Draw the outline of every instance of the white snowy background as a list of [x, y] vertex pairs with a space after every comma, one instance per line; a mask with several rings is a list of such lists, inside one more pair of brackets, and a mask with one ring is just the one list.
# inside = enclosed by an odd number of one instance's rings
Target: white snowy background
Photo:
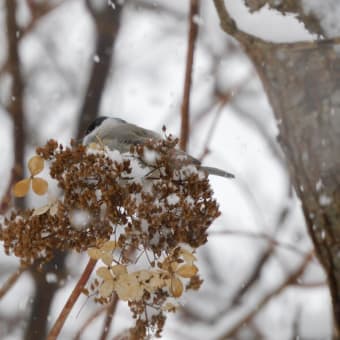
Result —
[[[291, 188], [283, 157], [276, 141], [278, 130], [263, 89], [251, 63], [236, 43], [221, 31], [212, 1], [202, 1], [201, 14], [197, 20], [200, 30], [195, 54], [191, 109], [192, 128], [189, 146], [189, 154], [198, 157], [202, 154], [207, 135], [217, 110], [213, 96], [215, 85], [223, 92], [234, 91], [234, 97], [223, 109], [209, 145], [210, 152], [204, 159], [204, 164], [221, 168], [236, 174], [235, 181], [211, 176], [211, 183], [223, 215], [211, 226], [209, 240], [199, 254], [199, 264], [204, 282], [201, 291], [188, 294], [183, 298], [184, 312], [169, 316], [163, 335], [163, 339], [216, 339], [231, 327], [264, 296], [282, 282], [287, 275], [299, 265], [312, 246], [307, 234], [299, 202]], [[149, 1], [148, 9], [137, 0], [128, 2], [124, 10], [121, 29], [114, 50], [114, 58], [99, 113], [120, 118], [159, 132], [164, 124], [169, 132], [179, 136], [180, 126], [180, 108], [183, 89], [188, 23], [188, 1]], [[91, 63], [99, 61], [94, 54], [94, 29], [92, 20], [81, 0], [69, 0], [42, 20], [36, 28], [21, 41], [20, 52], [26, 84], [25, 99], [26, 124], [31, 144], [27, 148], [27, 158], [31, 157], [36, 146], [43, 145], [50, 137], [66, 144], [75, 134], [77, 117], [83, 97]], [[252, 321], [266, 339], [291, 339], [295, 326], [301, 339], [329, 339], [331, 332], [330, 300], [323, 273], [317, 262], [313, 261], [298, 285], [291, 286], [262, 309]], [[314, 39], [293, 16], [283, 16], [267, 8], [251, 15], [240, 0], [228, 0], [226, 5], [241, 29], [273, 42], [288, 42]], [[0, 338], [6, 340], [20, 339], [32, 304], [33, 286], [29, 274], [24, 274], [7, 295], [0, 302], [0, 321], [20, 317], [19, 323], [1, 322]], [[270, 259], [263, 268], [258, 279], [237, 307], [229, 308], [234, 294], [244, 284], [261, 255], [268, 249], [269, 242], [257, 237], [249, 237], [248, 233], [264, 233], [281, 243], [293, 245], [301, 254], [277, 245]], [[0, 110], [0, 194], [4, 195], [13, 161], [12, 124], [10, 116], [1, 105]], [[86, 257], [77, 254], [69, 256], [67, 264], [70, 273], [55, 297], [49, 319], [53, 323], [86, 263]], [[82, 297], [75, 306], [62, 332], [61, 339], [71, 339], [86, 319], [98, 306]], [[116, 334], [133, 324], [126, 303], [120, 303], [112, 324], [112, 334]], [[0, 251], [0, 284], [17, 268], [18, 261]], [[103, 316], [86, 329], [82, 339], [96, 339], [102, 330]], [[0, 45], [6, 45], [4, 0], [0, 2]], [[8, 91], [8, 79], [1, 77], [0, 82], [0, 101], [5, 102]], [[22, 25], [30, 19], [24, 1], [17, 1], [21, 4], [18, 16]], [[324, 28], [336, 33], [333, 18], [323, 18]], [[334, 6], [333, 14], [340, 11], [337, 1], [323, 1], [324, 6]], [[288, 209], [288, 216], [282, 225], [277, 222], [283, 209]], [[5, 60], [6, 48], [0, 48], [0, 64]], [[305, 1], [310, 11], [319, 1]], [[222, 230], [231, 230], [245, 234], [223, 234]], [[32, 194], [30, 204], [42, 204]], [[246, 330], [240, 339], [252, 339]], [[46, 280], [54, 281], [54, 277], [47, 275]], [[198, 318], [189, 318], [190, 312]]]

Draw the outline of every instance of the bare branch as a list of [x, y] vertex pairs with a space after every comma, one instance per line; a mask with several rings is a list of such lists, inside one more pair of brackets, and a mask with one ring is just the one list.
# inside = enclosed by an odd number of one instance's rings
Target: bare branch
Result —
[[106, 305], [101, 308], [95, 311], [95, 313], [91, 314], [86, 320], [80, 328], [74, 338], [74, 340], [80, 340], [82, 335], [87, 327], [94, 321], [99, 317], [100, 317], [102, 313], [103, 313], [107, 310], [108, 306], [107, 307]]
[[82, 292], [91, 274], [94, 269], [97, 262], [96, 260], [90, 259], [85, 269], [76, 285], [73, 290], [65, 305], [60, 313], [49, 334], [46, 340], [56, 340], [65, 322], [75, 303]]
[[106, 316], [100, 340], [106, 340], [109, 334], [110, 330], [110, 328], [116, 308], [118, 304], [118, 298], [116, 294], [114, 294], [113, 300], [110, 304], [106, 310]]
[[262, 40], [258, 38], [256, 38], [240, 30], [237, 26], [236, 22], [232, 19], [227, 10], [224, 3], [224, 0], [214, 0], [215, 7], [220, 20], [220, 24], [223, 31], [237, 39], [238, 41], [242, 42], [246, 45], [247, 43], [250, 44], [252, 40]]
[[194, 56], [195, 44], [198, 34], [198, 26], [195, 19], [199, 12], [199, 0], [190, 0], [189, 23], [188, 46], [187, 54], [185, 76], [183, 95], [181, 110], [182, 119], [181, 122], [180, 147], [184, 151], [186, 150], [190, 132], [189, 114], [190, 108], [190, 98], [192, 78], [193, 62]]
[[64, 0], [58, 3], [51, 3], [47, 1], [41, 2], [34, 1], [30, 0], [27, 0], [27, 4], [31, 12], [32, 17], [30, 21], [27, 26], [26, 26], [21, 30], [19, 38], [20, 39], [30, 32], [35, 28], [42, 18], [49, 14], [53, 11], [58, 8], [62, 5], [69, 1]]
[[[7, 110], [12, 114], [14, 129], [13, 133], [14, 137], [14, 168], [15, 170], [13, 183], [22, 178], [23, 173], [24, 157], [26, 137], [24, 122], [23, 97], [24, 88], [21, 71], [21, 64], [19, 56], [18, 37], [17, 32], [19, 32], [19, 27], [16, 20], [16, 1], [10, 0], [6, 0], [6, 7], [7, 13], [6, 18], [8, 49], [8, 69], [12, 77], [12, 87], [9, 102], [7, 105]], [[23, 199], [16, 199], [16, 206], [23, 209], [25, 202]]]
[[257, 315], [260, 310], [265, 307], [267, 303], [273, 299], [276, 296], [283, 292], [283, 290], [290, 286], [291, 283], [293, 283], [303, 274], [311, 260], [313, 259], [314, 255], [314, 251], [311, 251], [304, 259], [299, 267], [284, 280], [281, 284], [266, 295], [240, 320], [235, 324], [233, 328], [229, 330], [220, 337], [219, 338], [220, 340], [225, 339], [229, 339], [233, 338], [242, 327], [246, 324], [251, 321], [254, 316]]
[[21, 267], [18, 270], [11, 275], [0, 289], [0, 299], [10, 290], [17, 281], [21, 275], [26, 269], [27, 268]]
[[88, 125], [95, 119], [98, 114], [101, 100], [110, 69], [114, 44], [117, 37], [120, 25], [120, 20], [123, 7], [116, 2], [115, 8], [112, 8], [109, 3], [106, 4], [106, 8], [101, 11], [97, 11], [92, 5], [91, 1], [86, 1], [87, 7], [95, 22], [97, 36], [96, 49], [94, 53], [94, 61], [90, 72], [90, 76], [87, 87], [78, 122], [78, 126], [77, 139], [81, 138]]
[[293, 245], [288, 243], [286, 243], [276, 240], [269, 235], [265, 233], [256, 233], [248, 231], [244, 231], [235, 229], [228, 229], [226, 230], [218, 231], [214, 231], [209, 233], [210, 236], [221, 235], [229, 235], [246, 237], [250, 238], [267, 240], [272, 245], [281, 247], [296, 253], [297, 254], [305, 256], [305, 252], [302, 251]]
[[12, 170], [11, 177], [8, 184], [7, 189], [5, 192], [5, 193], [0, 202], [0, 214], [5, 214], [9, 208], [11, 204], [12, 196], [12, 189], [15, 182], [16, 172], [14, 168]]
[[259, 278], [261, 274], [262, 269], [264, 266], [273, 255], [274, 253], [274, 245], [271, 241], [270, 243], [266, 250], [261, 254], [248, 277], [245, 282], [239, 288], [234, 295], [234, 296], [231, 303], [231, 308], [236, 305], [240, 303], [242, 298], [246, 292], [250, 289]]

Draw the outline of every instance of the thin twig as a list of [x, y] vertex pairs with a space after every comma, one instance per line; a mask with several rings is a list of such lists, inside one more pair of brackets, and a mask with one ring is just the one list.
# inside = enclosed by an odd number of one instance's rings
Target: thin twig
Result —
[[220, 340], [225, 339], [229, 339], [233, 338], [244, 325], [251, 321], [254, 316], [257, 315], [260, 310], [270, 301], [277, 295], [278, 295], [292, 283], [296, 282], [296, 281], [304, 272], [310, 262], [314, 256], [314, 250], [311, 250], [306, 256], [298, 268], [293, 272], [277, 287], [267, 294], [252, 308], [250, 310], [244, 317], [235, 324], [233, 328], [229, 330], [219, 338]]
[[237, 40], [243, 43], [245, 47], [253, 41], [263, 41], [259, 38], [251, 35], [243, 31], [238, 28], [236, 23], [231, 17], [225, 5], [224, 0], [214, 0], [214, 4], [220, 21], [220, 25], [223, 31], [228, 34], [232, 36]]
[[68, 3], [71, 1], [62, 0], [61, 2], [55, 3], [50, 3], [45, 1], [41, 3], [36, 1], [28, 0], [27, 0], [27, 4], [30, 10], [31, 14], [31, 19], [27, 25], [21, 30], [20, 34], [19, 39], [21, 39], [29, 33], [32, 32], [40, 21], [53, 11], [59, 8], [66, 3]]
[[306, 289], [313, 289], [318, 288], [327, 287], [327, 283], [328, 284], [326, 280], [322, 281], [308, 282], [300, 282], [300, 280], [295, 283], [292, 283], [292, 287], [293, 286], [297, 288]]
[[[215, 85], [215, 91], [216, 103], [215, 101], [212, 108], [216, 112], [212, 122], [207, 134], [205, 141], [203, 145], [203, 150], [202, 154], [197, 158], [202, 161], [204, 157], [209, 154], [209, 146], [211, 141], [218, 126], [218, 122], [221, 115], [225, 106], [231, 103], [244, 88], [249, 82], [254, 75], [251, 71], [241, 82], [237, 84], [230, 90], [225, 93], [221, 93]], [[209, 113], [211, 109], [202, 113], [198, 116], [196, 116], [193, 125], [196, 124]]]
[[95, 311], [95, 313], [91, 314], [86, 320], [75, 335], [74, 340], [80, 340], [81, 337], [84, 332], [89, 325], [99, 317], [103, 313], [109, 308], [106, 305], [101, 308]]
[[91, 274], [95, 267], [98, 260], [90, 259], [85, 269], [67, 301], [58, 317], [47, 338], [47, 340], [56, 340], [65, 322], [75, 303], [80, 295], [83, 291], [84, 287], [88, 280]]
[[216, 111], [213, 121], [209, 129], [204, 143], [204, 147], [203, 151], [201, 155], [198, 159], [202, 161], [204, 157], [208, 155], [209, 153], [209, 145], [211, 141], [215, 131], [224, 106], [228, 99], [224, 100], [226, 101], [221, 102], [219, 106]]
[[14, 168], [13, 167], [11, 177], [8, 184], [7, 188], [4, 195], [1, 200], [0, 205], [0, 214], [3, 215], [5, 214], [11, 205], [12, 195], [12, 189], [15, 182], [16, 173]]
[[116, 294], [115, 294], [113, 298], [113, 300], [109, 306], [106, 311], [106, 316], [105, 320], [104, 325], [100, 339], [101, 340], [106, 340], [108, 336], [110, 331], [110, 327], [112, 322], [113, 316], [115, 312], [118, 302], [118, 298]]
[[179, 145], [182, 150], [186, 150], [189, 137], [190, 130], [189, 121], [190, 99], [192, 78], [193, 62], [194, 56], [195, 44], [198, 34], [198, 26], [195, 22], [195, 18], [199, 12], [199, 0], [190, 0], [189, 23], [188, 46], [186, 64], [184, 87], [181, 111], [182, 118], [181, 123], [181, 128], [180, 141]]
[[282, 242], [277, 240], [273, 238], [269, 235], [268, 234], [259, 232], [259, 233], [247, 231], [226, 229], [228, 230], [217, 231], [211, 232], [209, 234], [210, 236], [221, 235], [226, 235], [239, 236], [257, 239], [263, 239], [269, 242], [270, 244], [284, 248], [285, 248], [298, 254], [301, 255], [305, 256], [307, 254], [291, 244]]
[[269, 243], [269, 245], [267, 249], [260, 255], [252, 269], [248, 277], [245, 281], [238, 289], [234, 294], [231, 304], [231, 308], [240, 303], [243, 297], [259, 279], [261, 275], [261, 272], [264, 266], [268, 261], [269, 259], [273, 257], [275, 248], [273, 243]]
[[[214, 95], [214, 99], [207, 109], [198, 114], [194, 116], [192, 123], [192, 127], [198, 124], [210, 113], [216, 109], [218, 110], [220, 106], [225, 106], [236, 99], [250, 82], [255, 75], [254, 71], [252, 69], [242, 80], [226, 91], [222, 91], [217, 84], [217, 79], [215, 81]], [[215, 76], [217, 78], [217, 70]]]
[[0, 289], [0, 299], [10, 290], [17, 281], [21, 275], [26, 269], [25, 267], [20, 267], [18, 270], [11, 275]]

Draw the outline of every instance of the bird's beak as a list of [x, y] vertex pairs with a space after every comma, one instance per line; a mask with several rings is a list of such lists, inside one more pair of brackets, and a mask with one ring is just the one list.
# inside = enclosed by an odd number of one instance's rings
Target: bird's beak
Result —
[[76, 139], [73, 141], [77, 144], [82, 145], [83, 143], [83, 138], [79, 138], [81, 139]]

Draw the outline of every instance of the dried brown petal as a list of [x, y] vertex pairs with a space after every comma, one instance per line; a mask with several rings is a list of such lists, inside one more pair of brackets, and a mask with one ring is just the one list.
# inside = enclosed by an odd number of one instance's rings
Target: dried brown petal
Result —
[[122, 265], [116, 265], [111, 268], [111, 270], [112, 274], [116, 277], [127, 273], [127, 269], [126, 266]]
[[177, 298], [181, 296], [183, 292], [183, 284], [180, 279], [174, 276], [174, 277], [171, 278], [170, 283], [170, 291], [173, 297]]
[[37, 155], [34, 155], [28, 162], [28, 167], [32, 177], [36, 175], [42, 171], [44, 167], [44, 159]]
[[38, 177], [36, 178], [32, 178], [32, 188], [34, 192], [38, 195], [43, 195], [47, 192], [48, 188], [48, 183], [43, 179]]
[[119, 277], [118, 281], [116, 281], [115, 286], [115, 290], [117, 294], [120, 299], [125, 301], [132, 300], [139, 300], [142, 298], [144, 290], [139, 284], [138, 280], [134, 274], [124, 274]]
[[87, 252], [89, 257], [95, 260], [99, 260], [101, 258], [102, 254], [103, 253], [99, 250], [101, 249], [96, 248], [92, 247], [94, 248], [88, 248]]
[[177, 269], [176, 274], [184, 278], [189, 278], [197, 274], [198, 270], [198, 268], [194, 265], [182, 265]]
[[177, 308], [179, 307], [174, 304], [169, 302], [168, 302], [166, 303], [162, 306], [162, 310], [163, 310], [167, 312], [176, 312]]
[[30, 186], [31, 179], [30, 178], [26, 178], [16, 183], [13, 189], [13, 194], [14, 192], [15, 197], [22, 197], [26, 196], [29, 190]]
[[42, 215], [49, 211], [50, 207], [50, 205], [48, 204], [41, 207], [37, 208], [34, 209], [32, 216], [37, 216]]
[[102, 297], [106, 298], [112, 295], [114, 288], [114, 284], [113, 280], [105, 280], [99, 289], [99, 293]]
[[105, 280], [111, 280], [113, 279], [112, 275], [110, 271], [107, 267], [100, 267], [96, 270], [96, 274], [101, 278]]
[[105, 242], [100, 248], [101, 250], [106, 251], [113, 251], [117, 246], [117, 242], [112, 240]]
[[106, 252], [102, 252], [101, 260], [104, 261], [102, 262], [108, 266], [110, 266], [111, 265], [113, 261], [113, 257], [112, 253]]
[[50, 206], [50, 214], [51, 216], [55, 216], [57, 214], [58, 210], [58, 201], [53, 202]]
[[193, 253], [188, 251], [188, 250], [181, 248], [180, 253], [182, 256], [184, 260], [187, 264], [193, 264], [193, 262], [197, 260], [194, 254]]

